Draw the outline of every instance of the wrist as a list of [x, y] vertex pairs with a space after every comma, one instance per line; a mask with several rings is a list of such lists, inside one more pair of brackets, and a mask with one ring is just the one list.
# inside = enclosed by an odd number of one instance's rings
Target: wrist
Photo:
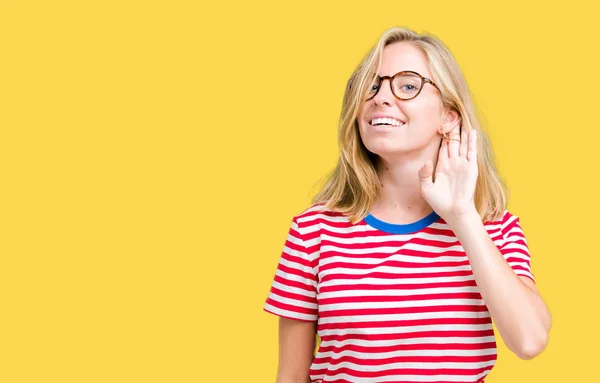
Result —
[[476, 223], [481, 223], [481, 218], [474, 205], [472, 207], [465, 211], [461, 213], [448, 216], [445, 220], [448, 225], [453, 229], [458, 229], [461, 227], [467, 227], [472, 225]]

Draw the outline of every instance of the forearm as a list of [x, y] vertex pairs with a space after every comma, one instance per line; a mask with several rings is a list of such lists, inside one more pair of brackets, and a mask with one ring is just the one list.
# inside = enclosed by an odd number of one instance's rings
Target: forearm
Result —
[[551, 322], [550, 312], [539, 294], [532, 288], [526, 285], [512, 269], [491, 239], [484, 226], [478, 214], [474, 212], [448, 222], [464, 249], [470, 262], [473, 274], [483, 299], [502, 338], [507, 346], [522, 359], [529, 359], [534, 357], [544, 349], [547, 343]]
[[309, 375], [292, 377], [288, 376], [280, 376], [279, 373], [276, 379], [276, 383], [311, 383]]

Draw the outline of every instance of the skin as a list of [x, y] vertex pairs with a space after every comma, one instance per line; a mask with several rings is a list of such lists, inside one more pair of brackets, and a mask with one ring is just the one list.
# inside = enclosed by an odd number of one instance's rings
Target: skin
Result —
[[[419, 95], [414, 99], [406, 101], [395, 98], [390, 88], [389, 80], [385, 80], [375, 97], [363, 104], [358, 116], [359, 132], [363, 143], [368, 150], [378, 155], [377, 171], [383, 187], [380, 195], [371, 208], [371, 213], [378, 218], [390, 223], [401, 224], [414, 222], [432, 212], [432, 208], [421, 194], [418, 170], [429, 160], [436, 166], [440, 145], [441, 137], [439, 133], [443, 130], [449, 134], [459, 131], [460, 118], [457, 112], [444, 108], [438, 89], [430, 84], [425, 84]], [[412, 70], [432, 80], [425, 54], [411, 44], [405, 43], [397, 43], [388, 46], [384, 49], [379, 76], [391, 75], [404, 70]], [[368, 124], [373, 115], [381, 113], [392, 116], [407, 123], [386, 132], [379, 132]]]
[[[515, 274], [489, 236], [475, 208], [474, 201], [475, 186], [478, 173], [477, 162], [477, 131], [459, 133], [460, 117], [456, 112], [444, 107], [438, 90], [429, 84], [425, 85], [421, 93], [414, 99], [405, 101], [394, 98], [387, 80], [374, 98], [364, 103], [359, 114], [359, 129], [363, 142], [368, 149], [380, 156], [377, 170], [384, 188], [371, 213], [379, 218], [394, 223], [404, 223], [415, 222], [434, 210], [446, 221], [457, 237], [464, 249], [470, 262], [474, 277], [495, 324], [507, 347], [522, 359], [531, 359], [543, 351], [547, 345], [551, 323], [551, 315], [532, 279]], [[432, 77], [428, 68], [426, 56], [417, 48], [409, 43], [397, 43], [385, 48], [380, 75], [392, 75], [403, 70], [413, 70], [428, 78]], [[389, 132], [380, 132], [368, 124], [374, 113], [385, 113], [406, 122], [403, 126], [393, 129]], [[443, 141], [440, 149], [441, 132], [445, 132], [453, 140]]]
[[[449, 225], [465, 250], [482, 297], [505, 344], [521, 359], [530, 359], [540, 354], [547, 346], [551, 324], [551, 315], [532, 279], [515, 274], [489, 236], [475, 208], [474, 201], [475, 184], [477, 177], [476, 131], [460, 133], [460, 115], [443, 105], [439, 91], [430, 84], [425, 84], [420, 94], [414, 99], [406, 101], [395, 98], [386, 79], [375, 97], [362, 105], [358, 118], [359, 132], [366, 149], [378, 155], [377, 172], [383, 187], [371, 210], [371, 214], [389, 223], [404, 224], [418, 221], [435, 210]], [[309, 382], [308, 370], [312, 362], [315, 343], [316, 323], [281, 318], [279, 328], [280, 350], [277, 383], [298, 382]], [[387, 46], [383, 53], [380, 75], [391, 75], [404, 70], [411, 70], [432, 79], [425, 54], [409, 43], [402, 42]], [[406, 122], [403, 126], [383, 132], [372, 127], [369, 122], [375, 113], [382, 113]], [[442, 131], [455, 140], [442, 140]]]
[[314, 357], [313, 353], [316, 345], [316, 322], [309, 322], [279, 317], [279, 360], [276, 381], [276, 383], [310, 383], [309, 370]]

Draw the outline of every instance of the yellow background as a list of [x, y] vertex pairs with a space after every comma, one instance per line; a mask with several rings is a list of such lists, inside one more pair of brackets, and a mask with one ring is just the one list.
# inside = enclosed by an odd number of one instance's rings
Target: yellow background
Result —
[[519, 216], [529, 241], [537, 284], [553, 313], [554, 325], [547, 351], [532, 361], [520, 361], [499, 341], [499, 359], [488, 382], [600, 382], [596, 371], [600, 333], [597, 329], [598, 281], [598, 120], [598, 11], [577, 0], [551, 6], [544, 2], [506, 1], [483, 5], [478, 1], [307, 2], [57, 1], [2, 1], [0, 11], [0, 218], [0, 382], [273, 382], [277, 363], [277, 318], [262, 311], [292, 217], [308, 206], [321, 178], [337, 163], [337, 126], [343, 92], [348, 76], [386, 28], [396, 25], [434, 33], [450, 47], [462, 68], [487, 124], [501, 171], [511, 189], [510, 210]]

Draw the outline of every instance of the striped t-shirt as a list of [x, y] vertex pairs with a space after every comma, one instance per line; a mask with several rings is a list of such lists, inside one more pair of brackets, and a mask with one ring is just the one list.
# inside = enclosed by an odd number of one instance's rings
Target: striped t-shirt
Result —
[[[353, 225], [347, 216], [329, 209], [321, 203], [313, 205], [293, 218], [264, 310], [283, 317], [307, 321], [317, 321], [317, 332], [321, 341], [309, 372], [312, 383], [339, 382], [482, 382], [497, 361], [497, 350], [490, 314], [479, 292], [466, 253], [445, 221], [434, 212], [415, 223], [403, 225], [386, 223], [370, 215]], [[505, 211], [501, 219], [484, 224], [490, 236], [516, 274], [526, 276], [533, 280], [527, 243], [517, 217]]]

